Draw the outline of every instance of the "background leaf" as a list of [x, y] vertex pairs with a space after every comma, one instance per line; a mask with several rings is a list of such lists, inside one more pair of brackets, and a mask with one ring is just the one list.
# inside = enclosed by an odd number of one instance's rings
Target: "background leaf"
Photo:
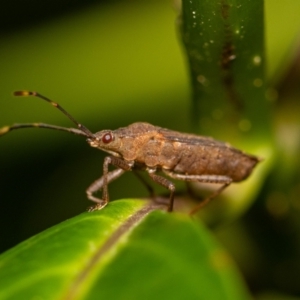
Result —
[[[194, 113], [204, 133], [218, 135], [223, 138], [238, 133], [246, 139], [255, 139], [256, 144], [261, 144], [262, 140], [270, 136], [270, 113], [265, 96], [264, 66], [265, 62], [264, 45], [264, 11], [263, 1], [247, 1], [243, 0], [235, 1], [228, 0], [224, 1], [201, 1], [183, 2], [182, 11], [182, 36], [188, 57], [193, 88]], [[226, 125], [226, 131], [221, 134], [219, 128]]]
[[264, 68], [265, 64], [264, 41], [264, 1], [253, 1], [243, 0], [235, 1], [227, 0], [225, 1], [183, 1], [181, 27], [182, 37], [189, 63], [193, 97], [193, 112], [194, 120], [200, 129], [201, 134], [209, 135], [237, 146], [250, 153], [255, 154], [263, 159], [251, 176], [247, 181], [234, 185], [221, 194], [227, 199], [221, 203], [213, 203], [210, 207], [211, 212], [204, 217], [211, 223], [221, 222], [219, 220], [234, 218], [245, 211], [254, 200], [275, 160], [274, 138], [271, 128], [271, 112], [270, 103], [266, 97], [266, 92]]

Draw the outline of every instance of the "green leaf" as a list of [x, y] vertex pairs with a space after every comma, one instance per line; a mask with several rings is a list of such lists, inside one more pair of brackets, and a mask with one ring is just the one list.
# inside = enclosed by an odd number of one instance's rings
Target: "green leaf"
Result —
[[[265, 60], [264, 49], [264, 32], [263, 1], [235, 0], [211, 1], [195, 0], [193, 1], [183, 1], [182, 12], [182, 36], [189, 62], [193, 90], [194, 112], [203, 132], [216, 135], [227, 136], [230, 131], [235, 132], [239, 129], [243, 133], [247, 132], [248, 139], [251, 133], [263, 140], [270, 132], [270, 119], [264, 86], [265, 82], [264, 69]], [[226, 124], [226, 132], [219, 130]]]
[[198, 0], [182, 1], [182, 21], [181, 26], [182, 38], [188, 59], [192, 84], [194, 121], [196, 121], [201, 133], [230, 143], [243, 150], [263, 158], [263, 160], [256, 168], [253, 175], [244, 182], [231, 187], [222, 194], [228, 200], [217, 206], [218, 212], [212, 207], [212, 213], [208, 218], [218, 220], [219, 215], [223, 218], [235, 216], [245, 211], [256, 197], [255, 196], [260, 189], [275, 160], [275, 149], [273, 145], [273, 139], [270, 103], [266, 96], [265, 77], [264, 71], [265, 65], [264, 42], [264, 4], [262, 0], [224, 0], [220, 1]]
[[159, 204], [144, 205], [145, 201], [131, 200], [120, 200], [111, 203], [102, 210], [91, 213], [84, 213], [49, 229], [31, 238], [0, 256], [0, 299], [151, 299], [155, 298], [162, 299], [249, 299], [248, 293], [235, 267], [227, 253], [214, 241], [207, 230], [184, 215], [170, 214], [156, 210]]
[[267, 65], [268, 78], [274, 83], [282, 77], [286, 75], [290, 66], [294, 64], [294, 56], [297, 51], [294, 47], [299, 47], [298, 41], [299, 35], [300, 20], [296, 12], [300, 10], [300, 2], [297, 0], [292, 0], [284, 3], [284, 10], [281, 2], [272, 0], [265, 0], [265, 8], [266, 32], [265, 36]]

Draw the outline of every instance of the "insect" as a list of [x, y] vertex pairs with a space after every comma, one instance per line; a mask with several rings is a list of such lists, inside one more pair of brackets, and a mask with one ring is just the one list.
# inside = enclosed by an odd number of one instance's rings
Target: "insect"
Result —
[[[170, 193], [168, 208], [169, 213], [173, 210], [175, 187], [174, 183], [165, 177], [158, 175], [156, 171], [161, 171], [170, 178], [180, 180], [207, 183], [215, 183], [222, 184], [220, 188], [194, 208], [191, 213], [195, 212], [201, 207], [219, 194], [233, 182], [240, 182], [248, 177], [260, 159], [254, 155], [250, 155], [232, 147], [228, 144], [207, 137], [178, 132], [141, 122], [134, 123], [126, 127], [113, 130], [104, 130], [94, 133], [78, 122], [63, 108], [57, 103], [36, 92], [26, 91], [16, 91], [14, 96], [33, 96], [46, 101], [58, 109], [75, 124], [78, 128], [68, 128], [42, 123], [35, 123], [15, 124], [11, 126], [6, 126], [0, 129], [0, 135], [16, 129], [35, 127], [64, 131], [83, 136], [87, 138], [87, 142], [90, 146], [111, 154], [104, 159], [103, 176], [90, 185], [86, 191], [88, 199], [96, 203], [90, 210], [91, 211], [103, 208], [109, 201], [108, 184], [119, 177], [126, 171], [145, 170], [153, 181], [168, 189]], [[102, 189], [102, 199], [98, 198], [93, 194]], [[115, 170], [109, 171], [109, 165], [114, 165]]]

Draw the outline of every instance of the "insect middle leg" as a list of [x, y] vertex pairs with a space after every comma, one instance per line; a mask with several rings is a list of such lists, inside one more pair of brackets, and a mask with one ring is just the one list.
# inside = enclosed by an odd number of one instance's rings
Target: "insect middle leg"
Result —
[[174, 199], [175, 187], [175, 186], [171, 181], [164, 177], [163, 177], [153, 173], [155, 173], [155, 170], [150, 169], [148, 170], [147, 170], [150, 177], [153, 181], [161, 185], [166, 188], [170, 191], [170, 195], [168, 209], [169, 212], [172, 212], [173, 208]]
[[179, 180], [207, 183], [216, 183], [223, 184], [222, 186], [209, 196], [202, 201], [194, 208], [190, 211], [190, 215], [194, 214], [214, 198], [219, 195], [222, 191], [232, 183], [232, 179], [230, 177], [223, 175], [190, 175], [180, 174], [170, 171], [171, 170], [162, 169], [163, 172], [170, 177]]
[[[99, 210], [105, 206], [109, 202], [108, 185], [111, 181], [116, 179], [120, 176], [126, 171], [132, 170], [133, 162], [127, 162], [119, 158], [111, 156], [107, 156], [109, 157], [105, 157], [103, 167], [103, 176], [98, 179], [90, 185], [86, 191], [88, 199], [92, 201], [98, 203], [89, 209], [89, 211]], [[103, 189], [102, 199], [97, 198], [92, 194], [102, 189]], [[110, 164], [118, 168], [110, 172], [107, 170]]]
[[147, 189], [149, 193], [150, 197], [150, 198], [154, 198], [155, 194], [154, 195], [154, 190], [152, 186], [137, 172], [139, 171], [134, 171], [133, 174], [136, 175], [136, 176], [144, 185]]

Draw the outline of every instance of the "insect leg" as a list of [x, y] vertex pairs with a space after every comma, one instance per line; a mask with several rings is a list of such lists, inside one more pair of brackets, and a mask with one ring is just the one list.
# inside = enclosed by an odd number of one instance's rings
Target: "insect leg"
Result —
[[233, 180], [229, 177], [225, 175], [192, 175], [180, 174], [170, 171], [171, 170], [162, 169], [163, 172], [170, 177], [178, 180], [189, 181], [191, 181], [196, 182], [196, 181], [204, 183], [231, 183], [232, 181]]
[[206, 198], [198, 205], [193, 209], [191, 210], [190, 215], [194, 214], [214, 198], [219, 195], [222, 191], [232, 183], [232, 179], [230, 177], [223, 175], [190, 175], [180, 174], [170, 171], [171, 170], [162, 169], [162, 171], [170, 177], [175, 179], [187, 181], [196, 181], [204, 183], [218, 183], [223, 184], [222, 186], [209, 196]]
[[133, 172], [136, 176], [145, 186], [147, 188], [151, 198], [155, 197], [154, 196], [154, 191], [152, 186], [142, 177], [140, 173], [137, 172], [139, 171], [134, 171], [136, 172]]
[[[94, 196], [93, 197], [93, 193], [97, 192], [97, 191], [102, 189], [104, 185], [104, 178], [102, 175], [102, 177], [98, 179], [91, 184], [86, 191], [88, 199], [95, 202], [101, 207], [105, 205], [108, 201], [103, 200], [105, 199], [100, 199]], [[114, 180], [120, 176], [125, 172], [123, 169], [117, 169], [112, 171], [107, 174], [107, 184]]]
[[202, 201], [191, 210], [189, 214], [192, 215], [196, 213], [198, 211], [214, 198], [220, 194], [223, 190], [231, 184], [232, 183], [226, 183], [223, 185], [213, 193]]
[[168, 211], [171, 212], [172, 212], [173, 208], [174, 198], [175, 189], [175, 185], [170, 181], [164, 177], [154, 174], [155, 171], [151, 170], [148, 170], [148, 173], [152, 180], [157, 183], [168, 189], [170, 192], [170, 198], [168, 207]]
[[[103, 174], [101, 178], [100, 178], [90, 185], [86, 191], [88, 199], [97, 203], [97, 204], [88, 210], [91, 211], [97, 210], [102, 208], [109, 202], [108, 185], [109, 183], [117, 178], [122, 175], [125, 171], [129, 171], [133, 165], [133, 163], [125, 161], [119, 158], [113, 156], [105, 157], [103, 167]], [[102, 199], [97, 198], [92, 194], [103, 188]], [[108, 173], [108, 168], [110, 164], [118, 168]]]

